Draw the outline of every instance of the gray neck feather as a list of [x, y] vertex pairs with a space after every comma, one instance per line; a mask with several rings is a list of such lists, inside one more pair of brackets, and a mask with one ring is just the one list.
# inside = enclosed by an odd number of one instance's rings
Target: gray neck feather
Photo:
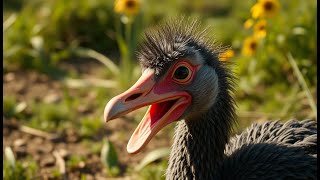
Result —
[[227, 100], [222, 98], [214, 104], [211, 109], [196, 119], [183, 120], [178, 122], [175, 131], [174, 143], [172, 147], [172, 150], [170, 155], [169, 164], [166, 174], [166, 179], [213, 179], [220, 164], [223, 161], [225, 144], [228, 142], [229, 136], [234, 116], [234, 112], [233, 105], [230, 105], [233, 99]]

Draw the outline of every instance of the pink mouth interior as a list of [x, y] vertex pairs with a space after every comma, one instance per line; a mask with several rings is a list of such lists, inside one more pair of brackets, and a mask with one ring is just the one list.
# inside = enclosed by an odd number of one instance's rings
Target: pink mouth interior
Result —
[[176, 103], [178, 99], [173, 99], [175, 100], [171, 100], [154, 104], [152, 104], [149, 111], [151, 120], [150, 127], [152, 127], [165, 113], [169, 111], [172, 106]]
[[[151, 105], [145, 116], [140, 123], [134, 132], [128, 143], [127, 147], [128, 153], [133, 154], [139, 152], [151, 139], [160, 129], [171, 122], [177, 119], [177, 116], [180, 116], [182, 109], [178, 108], [179, 109], [177, 113], [171, 114], [167, 114], [173, 111], [173, 109], [172, 109], [178, 101], [180, 99], [172, 99], [174, 100], [169, 100], [162, 102], [156, 103]], [[166, 116], [165, 121], [161, 121], [165, 115]], [[177, 106], [175, 109], [176, 110]]]

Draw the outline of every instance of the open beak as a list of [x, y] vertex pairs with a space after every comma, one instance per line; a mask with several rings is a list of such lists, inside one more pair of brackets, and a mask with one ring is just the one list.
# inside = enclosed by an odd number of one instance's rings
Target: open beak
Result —
[[124, 115], [139, 108], [150, 105], [145, 115], [132, 135], [128, 143], [127, 148], [128, 153], [133, 154], [140, 152], [148, 143], [157, 132], [167, 125], [179, 119], [191, 102], [191, 98], [190, 94], [184, 91], [179, 91], [177, 87], [165, 81], [160, 83], [154, 80], [154, 70], [147, 69], [132, 87], [123, 93], [111, 99], [106, 106], [104, 112], [104, 118], [106, 122]]

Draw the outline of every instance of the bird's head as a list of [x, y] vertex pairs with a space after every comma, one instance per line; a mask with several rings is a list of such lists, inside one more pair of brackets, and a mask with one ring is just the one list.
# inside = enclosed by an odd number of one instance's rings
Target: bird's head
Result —
[[199, 31], [199, 24], [195, 21], [189, 22], [189, 24], [173, 21], [160, 26], [146, 33], [144, 41], [141, 45], [138, 55], [142, 69], [142, 75], [134, 85], [126, 91], [110, 100], [106, 106], [104, 112], [104, 119], [107, 121], [117, 118], [142, 107], [149, 106], [148, 110], [128, 142], [127, 151], [132, 154], [137, 153], [150, 141], [155, 134], [167, 125], [181, 119], [188, 121], [194, 120], [212, 107], [219, 97], [221, 88], [227, 88], [227, 81], [228, 75], [225, 68], [218, 59], [219, 48], [212, 46], [215, 44], [207, 40], [205, 31]]

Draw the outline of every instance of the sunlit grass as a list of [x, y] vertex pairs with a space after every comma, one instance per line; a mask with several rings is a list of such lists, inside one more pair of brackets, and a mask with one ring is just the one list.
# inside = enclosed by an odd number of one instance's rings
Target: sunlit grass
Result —
[[[135, 54], [138, 44], [141, 40], [143, 30], [169, 17], [184, 14], [189, 17], [196, 17], [206, 26], [212, 26], [210, 33], [224, 46], [231, 46], [232, 52], [232, 57], [225, 60], [234, 62], [234, 70], [239, 77], [238, 86], [235, 94], [238, 105], [239, 125], [235, 130], [237, 134], [253, 122], [268, 120], [278, 120], [285, 121], [292, 118], [303, 119], [309, 118], [316, 119], [317, 115], [315, 110], [317, 106], [315, 100], [316, 95], [317, 75], [316, 22], [316, 7], [317, 1], [294, 0], [290, 1], [279, 0], [239, 1], [194, 2], [164, 1], [160, 3], [156, 1], [142, 1], [136, 13], [114, 12], [114, 0], [102, 1], [98, 0], [92, 1], [83, 0], [77, 1], [41, 1], [35, 0], [23, 2], [14, 9], [8, 0], [5, 5], [3, 27], [4, 40], [3, 45], [4, 58], [3, 63], [4, 74], [14, 70], [33, 70], [58, 80], [63, 84], [61, 101], [48, 103], [41, 100], [26, 100], [10, 92], [4, 96], [3, 109], [5, 119], [15, 119], [27, 126], [45, 131], [58, 133], [68, 130], [76, 130], [79, 136], [84, 139], [83, 145], [89, 149], [91, 153], [101, 155], [101, 151], [107, 142], [92, 142], [92, 137], [105, 129], [102, 119], [103, 109], [109, 99], [131, 86], [139, 76], [140, 70]], [[167, 166], [167, 159], [156, 160], [138, 171], [129, 164], [125, 172], [120, 172], [117, 162], [108, 170], [108, 161], [106, 159], [107, 177], [129, 176], [138, 179], [165, 179], [164, 173]], [[9, 165], [7, 158], [3, 162], [4, 179], [33, 179], [38, 168], [36, 163], [31, 159], [15, 160], [14, 165]], [[63, 69], [59, 66], [73, 59], [86, 62], [88, 58], [97, 60], [101, 65], [100, 71], [93, 71], [89, 78], [85, 75], [73, 70]], [[146, 108], [142, 108], [128, 116], [132, 122], [128, 123], [134, 129], [144, 115]], [[67, 161], [67, 168], [76, 168], [80, 162], [87, 159], [76, 155], [72, 155]], [[269, 15], [261, 9], [261, 4], [268, 1], [278, 4], [274, 12]], [[255, 36], [257, 45], [254, 49], [247, 44], [245, 38]], [[118, 141], [126, 141], [125, 137], [129, 132], [117, 130]], [[61, 174], [58, 170], [52, 172], [55, 177], [60, 178]], [[169, 129], [168, 138], [172, 139], [173, 129]], [[243, 46], [247, 50], [244, 57], [241, 53]], [[264, 29], [257, 27], [261, 21]], [[110, 151], [105, 150], [104, 159]], [[113, 157], [122, 155], [111, 153]], [[88, 94], [93, 97], [87, 99]]]
[[3, 179], [5, 180], [20, 179], [24, 179], [29, 180], [34, 179], [37, 175], [38, 166], [37, 166], [36, 162], [31, 159], [33, 158], [29, 158], [28, 157], [26, 161], [22, 161], [15, 159], [14, 155], [10, 147], [5, 147], [4, 151], [3, 166]]

